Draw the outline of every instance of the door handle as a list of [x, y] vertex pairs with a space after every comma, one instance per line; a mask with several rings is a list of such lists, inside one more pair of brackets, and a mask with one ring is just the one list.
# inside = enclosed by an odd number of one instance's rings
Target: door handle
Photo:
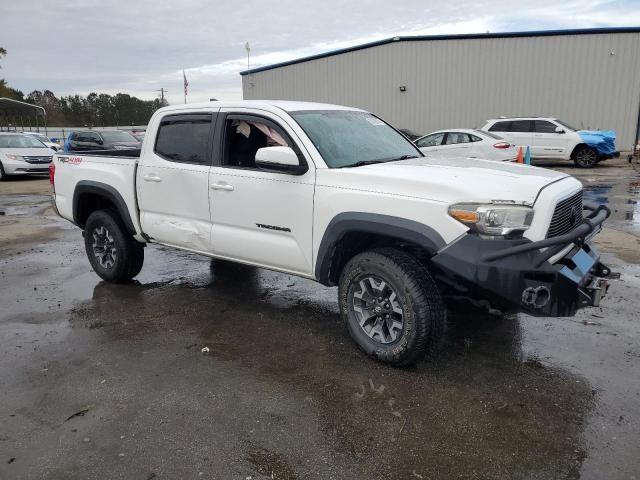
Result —
[[161, 182], [162, 180], [161, 178], [155, 175], [146, 175], [142, 177], [144, 178], [142, 179], [148, 182]]
[[210, 184], [211, 189], [216, 190], [232, 191], [234, 190], [234, 186], [224, 183], [212, 183], [214, 184]]

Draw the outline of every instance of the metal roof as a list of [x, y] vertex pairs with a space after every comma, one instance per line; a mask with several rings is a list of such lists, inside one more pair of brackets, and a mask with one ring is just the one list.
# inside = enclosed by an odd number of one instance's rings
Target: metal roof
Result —
[[550, 30], [494, 33], [461, 34], [447, 35], [407, 36], [398, 36], [355, 46], [336, 50], [266, 66], [254, 68], [240, 72], [242, 76], [314, 60], [342, 54], [396, 42], [409, 41], [429, 41], [452, 40], [484, 39], [507, 38], [536, 37], [581, 35], [622, 33], [640, 33], [640, 27], [617, 27]]
[[34, 115], [32, 114], [46, 116], [46, 112], [43, 107], [3, 97], [0, 97], [0, 115]]

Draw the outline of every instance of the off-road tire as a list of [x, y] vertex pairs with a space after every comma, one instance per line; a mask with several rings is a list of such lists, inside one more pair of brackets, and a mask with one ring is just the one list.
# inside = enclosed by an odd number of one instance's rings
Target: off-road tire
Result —
[[[140, 272], [144, 262], [144, 245], [135, 240], [127, 230], [119, 216], [114, 210], [99, 210], [90, 214], [85, 225], [84, 239], [87, 256], [95, 272], [106, 281], [114, 283], [121, 283], [128, 282]], [[98, 259], [94, 251], [95, 233], [106, 231], [111, 240], [110, 244], [115, 253], [115, 258], [111, 257], [112, 265], [106, 266]]]
[[[381, 248], [361, 253], [353, 257], [342, 270], [339, 281], [339, 304], [342, 317], [353, 340], [363, 351], [381, 361], [396, 366], [409, 366], [424, 358], [425, 354], [434, 352], [441, 346], [446, 328], [446, 309], [441, 295], [433, 279], [425, 267], [409, 254], [395, 248]], [[373, 339], [360, 325], [358, 315], [354, 310], [354, 294], [357, 290], [361, 291], [360, 280], [368, 278], [367, 274], [388, 283], [395, 293], [403, 313], [403, 328], [395, 340], [385, 343]]]
[[581, 146], [576, 149], [572, 156], [575, 165], [581, 168], [591, 168], [595, 166], [600, 160], [598, 153], [595, 149], [587, 146]]

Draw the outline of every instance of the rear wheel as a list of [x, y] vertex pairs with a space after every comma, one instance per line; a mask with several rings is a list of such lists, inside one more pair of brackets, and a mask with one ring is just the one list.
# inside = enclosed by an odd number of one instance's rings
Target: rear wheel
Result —
[[5, 177], [6, 176], [1, 162], [0, 163], [0, 181], [2, 181]]
[[94, 270], [100, 277], [109, 282], [118, 283], [129, 281], [140, 272], [144, 261], [144, 250], [143, 245], [135, 240], [129, 233], [116, 213], [109, 210], [94, 211], [88, 218], [85, 227], [85, 249], [90, 262]]
[[361, 253], [349, 261], [342, 271], [339, 286], [339, 302], [342, 315], [351, 336], [360, 348], [377, 359], [395, 366], [404, 366], [414, 364], [441, 343], [446, 324], [446, 311], [438, 288], [426, 269], [414, 258], [400, 250], [385, 248]]
[[594, 166], [599, 160], [598, 154], [595, 149], [587, 146], [582, 146], [577, 149], [574, 153], [573, 158], [574, 162], [578, 167], [583, 168], [590, 168]]

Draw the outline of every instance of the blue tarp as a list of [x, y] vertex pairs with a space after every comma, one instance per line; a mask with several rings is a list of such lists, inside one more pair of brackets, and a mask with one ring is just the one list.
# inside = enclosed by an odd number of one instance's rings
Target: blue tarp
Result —
[[581, 130], [576, 132], [581, 136], [583, 142], [597, 150], [600, 155], [613, 155], [616, 151], [615, 143], [616, 135], [614, 131], [595, 131]]

